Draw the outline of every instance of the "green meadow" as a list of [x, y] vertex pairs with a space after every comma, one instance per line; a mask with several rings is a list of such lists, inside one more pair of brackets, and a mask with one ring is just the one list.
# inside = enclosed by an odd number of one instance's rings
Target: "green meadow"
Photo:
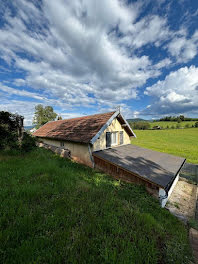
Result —
[[185, 128], [186, 126], [186, 125], [190, 127], [194, 126], [197, 121], [183, 121], [179, 123], [175, 121], [160, 121], [156, 122], [149, 122], [152, 129], [155, 126], [159, 126], [163, 129], [166, 129], [168, 125], [168, 128], [172, 128], [172, 127], [176, 128], [179, 124], [179, 126]]
[[87, 167], [59, 157], [45, 149], [37, 149], [29, 153], [23, 155], [16, 152], [0, 152], [0, 159], [0, 257], [1, 263], [30, 263], [48, 263], [87, 263], [118, 263], [143, 264], [172, 263], [176, 264], [189, 263], [192, 257], [188, 239], [188, 230], [179, 220], [164, 209], [160, 208], [158, 201], [149, 195], [143, 187], [117, 181], [102, 173]]
[[[187, 159], [187, 162], [198, 164], [198, 128], [190, 128], [186, 129], [182, 129], [152, 130], [135, 130], [137, 137], [136, 139], [132, 139], [132, 144], [162, 152], [164, 152], [175, 155], [183, 157]], [[164, 123], [169, 123], [168, 121]], [[172, 123], [174, 122], [169, 122]]]

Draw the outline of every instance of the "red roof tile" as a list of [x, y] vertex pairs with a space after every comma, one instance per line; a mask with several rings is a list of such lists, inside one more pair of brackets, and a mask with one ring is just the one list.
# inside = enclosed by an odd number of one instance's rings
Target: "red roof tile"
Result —
[[82, 117], [63, 120], [49, 122], [44, 125], [33, 133], [34, 136], [41, 137], [66, 140], [77, 142], [88, 143], [99, 131], [102, 128], [115, 112], [110, 112], [108, 113], [91, 115]]

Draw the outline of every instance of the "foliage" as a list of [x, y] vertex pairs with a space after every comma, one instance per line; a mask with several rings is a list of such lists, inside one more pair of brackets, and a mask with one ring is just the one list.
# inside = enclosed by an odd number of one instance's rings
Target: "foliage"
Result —
[[0, 154], [0, 184], [1, 188], [0, 197], [1, 201], [0, 206], [1, 213], [0, 218], [0, 258], [2, 263], [48, 263], [52, 264], [59, 263], [144, 263], [150, 264], [165, 263], [183, 264], [189, 263], [191, 256], [187, 230], [184, 225], [166, 210], [161, 208], [157, 200], [146, 193], [143, 187], [117, 181], [106, 175], [84, 166], [58, 157], [54, 154], [43, 149], [35, 149], [34, 151], [21, 155], [11, 156], [5, 153]]
[[189, 227], [191, 227], [197, 230], [198, 230], [198, 221], [193, 218], [189, 220]]
[[185, 115], [182, 115], [178, 116], [168, 116], [161, 118], [158, 120], [155, 121], [174, 121], [178, 122], [179, 120], [179, 122], [184, 121], [198, 121], [198, 118], [190, 118], [183, 116]]
[[22, 143], [21, 148], [22, 151], [27, 152], [31, 151], [32, 149], [36, 147], [36, 138], [32, 137], [29, 133], [25, 132], [24, 131], [23, 139]]
[[129, 123], [132, 128], [135, 129], [145, 130], [150, 128], [150, 123], [148, 122], [142, 121], [139, 121], [135, 122], [131, 122]]
[[36, 106], [35, 107], [35, 112], [33, 120], [33, 124], [35, 124], [37, 129], [38, 128], [41, 127], [41, 126], [50, 121], [52, 121], [56, 119], [57, 115], [54, 111], [53, 109], [54, 108], [50, 106], [42, 107], [44, 106], [40, 104]]
[[195, 126], [197, 129], [198, 125], [198, 122], [195, 122]]
[[188, 129], [182, 129], [160, 130], [156, 130], [142, 131], [138, 130], [134, 131], [137, 136], [137, 138], [136, 139], [132, 139], [132, 144], [138, 145], [143, 147], [152, 149], [157, 151], [164, 152], [175, 155], [187, 158], [187, 162], [198, 164], [198, 147], [197, 149], [198, 141], [198, 128], [190, 128]]
[[19, 132], [22, 128], [23, 130], [23, 117], [19, 115], [10, 113], [10, 112], [1, 111], [0, 114], [0, 149], [9, 148], [15, 148], [15, 149], [19, 148]]

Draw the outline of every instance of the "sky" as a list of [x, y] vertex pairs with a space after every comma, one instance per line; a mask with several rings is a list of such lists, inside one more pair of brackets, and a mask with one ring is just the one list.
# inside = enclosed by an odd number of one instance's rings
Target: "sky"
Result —
[[126, 118], [136, 118], [155, 119], [167, 115], [176, 115], [183, 114], [189, 117], [198, 117], [198, 0], [140, 0], [136, 1], [118, 0], [31, 0], [17, 0], [11, 1], [1, 0], [0, 5], [0, 110], [9, 111], [23, 115], [25, 119], [25, 125], [31, 125], [36, 104], [53, 106], [54, 110], [64, 118], [69, 118], [91, 114], [111, 111], [119, 107]]

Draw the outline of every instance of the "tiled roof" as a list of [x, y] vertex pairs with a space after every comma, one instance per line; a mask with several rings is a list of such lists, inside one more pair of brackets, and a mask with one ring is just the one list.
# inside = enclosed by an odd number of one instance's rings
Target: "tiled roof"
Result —
[[98, 132], [106, 123], [111, 117], [115, 112], [110, 112], [108, 113], [91, 115], [82, 117], [63, 120], [49, 122], [44, 125], [32, 134], [35, 136], [48, 138], [59, 139], [77, 142], [88, 143]]

